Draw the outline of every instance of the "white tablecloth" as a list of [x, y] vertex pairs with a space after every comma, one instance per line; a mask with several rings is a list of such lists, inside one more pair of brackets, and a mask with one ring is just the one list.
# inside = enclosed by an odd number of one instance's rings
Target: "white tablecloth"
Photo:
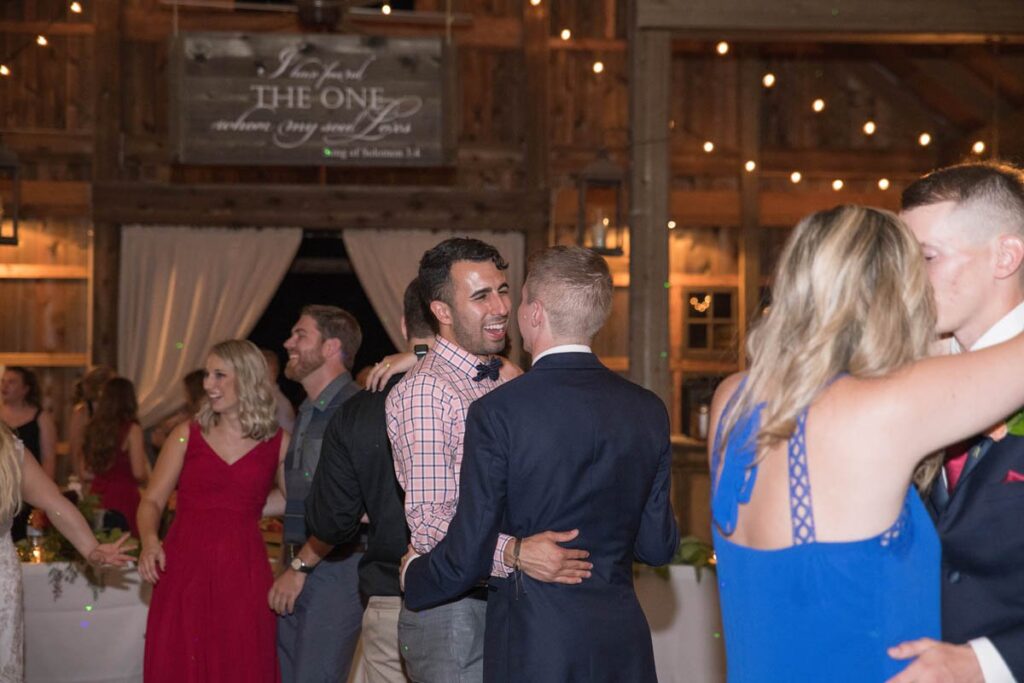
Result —
[[103, 574], [105, 586], [96, 596], [83, 575], [71, 583], [64, 581], [62, 595], [55, 601], [49, 574], [51, 564], [23, 564], [25, 601], [26, 683], [134, 683], [142, 681], [144, 641], [150, 587], [142, 583], [136, 570], [105, 569]]
[[694, 568], [687, 566], [671, 566], [669, 580], [643, 569], [635, 581], [638, 598], [650, 624], [656, 666], [659, 683], [723, 683], [725, 679], [725, 663], [716, 580], [713, 572], [704, 570], [698, 583]]

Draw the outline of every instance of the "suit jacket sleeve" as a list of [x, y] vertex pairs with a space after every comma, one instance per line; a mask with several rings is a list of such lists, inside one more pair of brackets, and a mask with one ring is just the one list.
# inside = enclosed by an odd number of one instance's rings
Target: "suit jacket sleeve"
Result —
[[1024, 622], [1019, 622], [996, 633], [986, 635], [998, 651], [1018, 682], [1024, 682]]
[[313, 480], [311, 491], [306, 501], [305, 518], [308, 532], [327, 543], [334, 545], [339, 545], [352, 541], [358, 536], [361, 519], [365, 511], [364, 500], [346, 436], [351, 436], [350, 430], [345, 421], [346, 408], [343, 404], [333, 415], [325, 432], [319, 461]]
[[666, 565], [676, 552], [679, 542], [679, 534], [670, 500], [670, 480], [672, 455], [667, 415], [662, 406], [661, 411], [664, 415], [657, 439], [664, 445], [659, 455], [657, 472], [642, 514], [641, 522], [634, 547], [634, 556], [641, 562], [654, 566]]
[[405, 605], [414, 611], [450, 601], [467, 592], [480, 580], [491, 575], [492, 558], [506, 504], [508, 465], [508, 440], [495, 415], [474, 402], [468, 412], [458, 502], [456, 512], [445, 537], [428, 553], [410, 563], [405, 578]]

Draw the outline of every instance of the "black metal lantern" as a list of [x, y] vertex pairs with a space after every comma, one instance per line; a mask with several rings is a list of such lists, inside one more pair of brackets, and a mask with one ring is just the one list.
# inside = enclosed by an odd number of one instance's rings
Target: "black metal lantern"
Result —
[[606, 150], [601, 150], [596, 160], [583, 168], [577, 177], [578, 196], [577, 243], [603, 255], [622, 255], [627, 228], [624, 219], [624, 195], [625, 171], [610, 159]]
[[20, 204], [20, 177], [18, 158], [13, 152], [5, 148], [0, 148], [0, 245], [18, 245], [18, 228]]

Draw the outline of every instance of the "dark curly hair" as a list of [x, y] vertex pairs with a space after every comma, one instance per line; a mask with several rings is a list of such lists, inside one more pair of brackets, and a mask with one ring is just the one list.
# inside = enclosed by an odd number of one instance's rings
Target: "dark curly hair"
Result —
[[101, 390], [95, 413], [87, 425], [83, 446], [86, 464], [95, 475], [109, 470], [114, 464], [124, 438], [126, 428], [137, 421], [137, 401], [134, 387], [131, 381], [124, 378], [116, 377], [107, 381]]
[[451, 271], [453, 264], [459, 261], [484, 262], [491, 261], [499, 271], [508, 269], [508, 264], [494, 246], [473, 238], [450, 238], [440, 243], [426, 252], [420, 261], [418, 276], [423, 292], [424, 299], [428, 306], [431, 301], [439, 300], [451, 305], [452, 290]]

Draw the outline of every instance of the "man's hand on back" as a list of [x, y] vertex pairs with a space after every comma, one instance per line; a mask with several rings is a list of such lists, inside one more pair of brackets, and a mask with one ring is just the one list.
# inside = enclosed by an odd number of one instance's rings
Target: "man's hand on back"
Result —
[[[578, 529], [564, 532], [547, 531], [522, 539], [519, 560], [520, 567], [529, 577], [542, 582], [570, 584], [577, 584], [591, 576], [592, 563], [588, 562], [589, 552], [584, 550], [564, 548], [558, 544], [571, 541], [579, 535]], [[513, 550], [513, 543], [509, 543], [505, 550], [505, 564], [510, 567], [514, 565]]]

